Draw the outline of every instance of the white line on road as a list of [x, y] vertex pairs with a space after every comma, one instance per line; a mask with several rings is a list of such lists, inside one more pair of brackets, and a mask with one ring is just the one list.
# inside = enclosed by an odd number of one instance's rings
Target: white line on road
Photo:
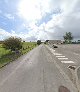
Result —
[[56, 53], [52, 53], [55, 55], [61, 55], [63, 54]]
[[54, 49], [53, 51], [55, 51]]
[[69, 58], [58, 58], [59, 60], [63, 60], [63, 59], [67, 60]]
[[66, 57], [64, 56], [55, 56], [58, 57]]
[[72, 54], [78, 55], [80, 54], [74, 53]]
[[75, 63], [72, 61], [60, 61], [63, 63]]
[[54, 53], [56, 52], [52, 50], [52, 53]]

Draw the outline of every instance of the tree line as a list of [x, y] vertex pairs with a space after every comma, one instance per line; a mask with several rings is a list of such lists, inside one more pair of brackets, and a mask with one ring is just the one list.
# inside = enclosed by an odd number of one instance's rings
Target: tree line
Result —
[[[19, 51], [22, 47], [22, 42], [21, 38], [14, 37], [10, 37], [10, 38], [5, 39], [3, 43], [3, 47], [7, 49], [10, 49], [12, 51]], [[66, 32], [64, 36], [63, 35], [64, 41], [64, 43], [71, 43], [73, 39], [72, 33], [70, 32]], [[40, 45], [42, 43], [41, 40], [37, 40], [37, 44]], [[46, 40], [47, 43], [49, 40]]]

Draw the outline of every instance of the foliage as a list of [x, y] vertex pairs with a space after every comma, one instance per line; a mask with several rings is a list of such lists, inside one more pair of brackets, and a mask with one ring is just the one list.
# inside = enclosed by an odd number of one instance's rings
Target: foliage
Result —
[[49, 40], [46, 40], [47, 43]]
[[47, 44], [49, 40], [47, 40], [43, 43], [46, 44]]
[[37, 43], [35, 42], [23, 42], [22, 50], [22, 54], [23, 54], [30, 51], [31, 50], [37, 46]]
[[1, 43], [0, 46], [0, 68], [4, 66], [12, 61], [13, 61], [19, 57], [23, 54], [27, 53], [38, 45], [37, 44], [36, 42], [23, 42], [21, 43], [22, 45], [22, 50], [21, 48], [20, 53], [16, 53], [13, 51], [5, 49]]
[[40, 45], [41, 44], [41, 40], [37, 40], [37, 44]]
[[3, 46], [4, 48], [9, 49], [12, 51], [20, 50], [22, 47], [21, 38], [11, 37], [9, 38], [4, 40]]
[[43, 43], [46, 44], [46, 41]]
[[63, 37], [65, 41], [65, 43], [71, 43], [71, 40], [73, 40], [73, 37], [71, 32], [66, 32], [66, 33]]

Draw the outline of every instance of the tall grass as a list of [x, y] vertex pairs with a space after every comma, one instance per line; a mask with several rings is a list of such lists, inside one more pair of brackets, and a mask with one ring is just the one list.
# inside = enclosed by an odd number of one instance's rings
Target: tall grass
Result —
[[21, 50], [19, 51], [21, 52], [16, 54], [15, 52], [11, 52], [10, 50], [6, 50], [6, 49], [2, 47], [2, 44], [0, 44], [0, 67], [2, 67], [12, 61], [13, 61], [22, 55], [29, 52], [31, 50], [37, 46], [36, 42], [23, 42], [23, 44], [22, 42], [23, 46]]
[[2, 44], [0, 44], [0, 57], [9, 53], [10, 53], [10, 50], [6, 50], [6, 49], [2, 47]]

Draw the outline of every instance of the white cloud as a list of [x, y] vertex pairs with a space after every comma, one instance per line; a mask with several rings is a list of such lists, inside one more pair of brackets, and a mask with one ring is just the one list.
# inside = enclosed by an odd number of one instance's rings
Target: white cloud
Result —
[[52, 11], [56, 9], [55, 8], [59, 7], [58, 6], [57, 4], [55, 5], [56, 2], [53, 2], [56, 0], [21, 0], [18, 5], [18, 15], [22, 17], [28, 21], [34, 21], [39, 20], [48, 13], [54, 12]]
[[[5, 30], [0, 28], [0, 40], [6, 39], [5, 38], [13, 36], [16, 37], [21, 37], [22, 39], [26, 39], [25, 34], [23, 34], [20, 32], [21, 33], [17, 33], [14, 31], [12, 29], [10, 33]], [[2, 38], [3, 39], [1, 39], [1, 38]]]
[[[11, 33], [9, 33], [4, 30], [3, 29], [1, 33], [0, 31], [0, 35], [2, 35], [7, 34], [8, 36], [12, 35], [10, 36], [17, 36], [27, 40], [35, 40], [39, 39], [43, 40], [50, 39], [60, 39], [58, 38], [62, 39], [64, 34], [68, 31], [69, 33], [69, 31], [73, 33], [74, 37], [78, 38], [80, 37], [79, 33], [80, 35], [80, 25], [79, 27], [80, 21], [80, 0], [20, 0], [20, 1], [17, 8], [18, 12], [18, 16], [23, 19], [24, 19], [24, 23], [21, 25], [19, 25], [21, 26], [17, 29], [21, 31], [22, 30], [25, 28], [25, 29], [29, 31], [28, 32], [26, 31], [25, 33], [23, 32], [11, 31]], [[48, 14], [51, 14], [51, 19], [47, 22], [42, 22], [42, 24], [41, 25], [37, 25], [38, 21], [41, 21], [43, 17], [44, 17]], [[10, 14], [5, 14], [5, 16], [9, 19], [15, 19], [13, 18], [15, 17]], [[56, 10], [60, 10], [60, 12], [58, 12], [55, 14], [54, 15], [54, 11], [58, 11]]]
[[6, 31], [5, 30], [0, 28], [0, 35], [6, 36], [10, 36], [10, 33]]
[[44, 1], [38, 0], [21, 0], [18, 6], [18, 13], [19, 11], [18, 15], [23, 18], [27, 20], [25, 21], [28, 21], [29, 24], [28, 25], [26, 28], [27, 28], [31, 31], [26, 34], [30, 37], [31, 36], [32, 37], [36, 37], [38, 39], [43, 39], [50, 38], [46, 32], [50, 31], [49, 27], [51, 26], [52, 27], [58, 24], [54, 22], [58, 22], [56, 21], [60, 22], [57, 20], [59, 20], [58, 16], [55, 15], [54, 17], [57, 17], [52, 20], [50, 20], [50, 23], [46, 24], [44, 23], [38, 27], [37, 24], [36, 26], [37, 21], [41, 20], [43, 16], [44, 16], [48, 13], [54, 12], [52, 11], [59, 6], [59, 4], [57, 5], [54, 4], [58, 2], [55, 2], [55, 0], [54, 1], [54, 3], [52, 0], [42, 0]]
[[28, 21], [35, 21], [37, 19], [41, 19], [41, 14], [40, 9], [37, 3], [38, 3], [37, 0], [21, 0], [18, 7], [19, 13], [19, 15]]
[[[52, 39], [63, 39], [63, 34], [64, 36], [65, 32], [70, 32], [68, 31], [72, 32], [73, 35], [75, 39], [80, 39], [80, 25], [79, 27], [80, 21], [80, 1], [78, 0], [63, 0], [65, 1], [62, 0], [61, 4], [60, 5], [61, 8], [63, 12], [59, 14], [54, 15], [53, 13], [52, 19], [45, 24], [44, 27], [46, 31], [45, 32], [43, 28], [43, 34], [44, 34], [44, 32], [49, 36], [46, 36], [46, 39], [49, 39], [47, 38]], [[44, 36], [44, 35], [42, 35], [43, 38]]]
[[9, 14], [5, 13], [4, 15], [6, 18], [14, 20], [14, 16], [11, 14]]

